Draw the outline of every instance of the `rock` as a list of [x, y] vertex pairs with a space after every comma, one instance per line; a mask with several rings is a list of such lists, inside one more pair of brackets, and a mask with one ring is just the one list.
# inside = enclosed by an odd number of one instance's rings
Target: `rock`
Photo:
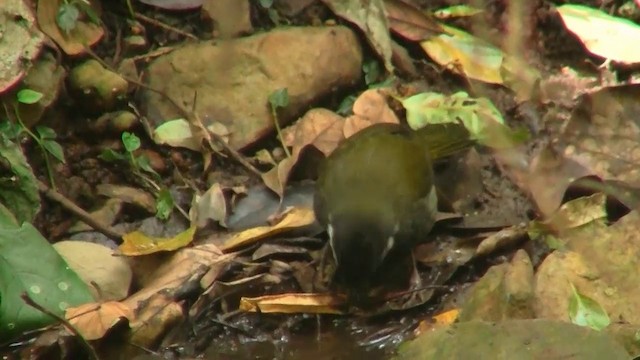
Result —
[[[215, 43], [207, 42], [187, 45], [157, 59], [148, 68], [148, 85], [165, 93], [187, 109], [191, 109], [195, 98], [196, 104], [195, 110], [206, 126], [214, 122], [221, 122], [231, 131], [230, 144], [237, 149], [245, 148], [272, 131], [274, 125], [268, 101], [269, 94], [278, 89], [288, 88], [289, 105], [278, 113], [281, 122], [286, 123], [298, 116], [313, 103], [325, 96], [358, 82], [361, 76], [362, 52], [357, 36], [348, 27], [337, 26], [333, 27], [298, 27], [284, 28], [248, 37]], [[180, 117], [179, 112], [165, 99], [152, 91], [144, 91], [142, 107], [148, 118], [157, 126], [162, 122]]]
[[536, 319], [534, 320], [511, 320], [495, 323], [477, 321], [465, 322], [427, 332], [416, 339], [402, 346], [396, 359], [514, 359], [630, 359], [624, 347], [607, 334], [564, 322]]
[[29, 104], [17, 103], [21, 119], [26, 126], [30, 127], [38, 122], [47, 109], [57, 100], [64, 81], [66, 73], [65, 69], [61, 66], [51, 54], [44, 54], [41, 58], [37, 60], [29, 70], [23, 81], [21, 88], [28, 88], [40, 92], [43, 96], [39, 101], [33, 104]]
[[517, 318], [533, 318], [534, 281], [533, 267], [527, 253], [522, 250], [518, 250], [509, 264], [502, 264], [491, 267], [487, 273], [472, 287], [463, 307], [459, 319], [463, 321], [475, 320], [496, 321]]
[[126, 95], [128, 88], [128, 82], [117, 74], [106, 69], [97, 60], [89, 60], [72, 69], [69, 76], [69, 87], [78, 97], [78, 102], [85, 108], [90, 111], [100, 111], [113, 109], [117, 102]]
[[53, 245], [56, 250], [65, 260], [71, 269], [76, 272], [79, 276], [88, 286], [96, 301], [121, 300], [127, 296], [132, 279], [132, 271], [125, 258], [113, 256], [113, 250], [105, 246], [83, 241], [61, 241]]

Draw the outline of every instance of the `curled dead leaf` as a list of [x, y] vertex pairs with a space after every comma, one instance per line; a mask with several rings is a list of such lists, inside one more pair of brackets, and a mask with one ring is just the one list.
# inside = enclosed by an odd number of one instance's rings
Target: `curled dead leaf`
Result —
[[129, 321], [133, 321], [135, 316], [132, 309], [126, 304], [119, 302], [112, 301], [103, 303], [91, 303], [72, 308], [68, 308], [65, 313], [65, 317], [69, 322], [86, 340], [96, 340], [101, 338], [113, 327], [125, 319]]
[[252, 298], [243, 297], [240, 301], [240, 310], [252, 312], [271, 313], [303, 313], [326, 314], [345, 314], [339, 307], [344, 306], [344, 299], [328, 294], [302, 293], [304, 294], [289, 294], [269, 295]]

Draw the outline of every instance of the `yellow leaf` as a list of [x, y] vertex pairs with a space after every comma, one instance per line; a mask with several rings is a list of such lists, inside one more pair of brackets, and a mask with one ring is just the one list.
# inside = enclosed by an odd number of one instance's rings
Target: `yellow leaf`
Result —
[[339, 298], [329, 294], [299, 293], [297, 294], [289, 294], [269, 295], [252, 298], [241, 298], [240, 303], [240, 310], [252, 312], [273, 313], [303, 313], [326, 314], [345, 314], [340, 308], [344, 306], [344, 299]]
[[172, 238], [160, 238], [148, 236], [141, 232], [137, 231], [132, 232], [123, 236], [123, 244], [119, 245], [120, 254], [130, 256], [146, 255], [162, 251], [172, 251], [187, 246], [193, 239], [196, 229], [195, 225]]
[[453, 71], [471, 78], [489, 83], [502, 84], [503, 80], [501, 73], [501, 69], [504, 56], [501, 50], [488, 43], [465, 32], [451, 27], [444, 27], [448, 33], [433, 37], [420, 43], [421, 46], [430, 57], [440, 65], [450, 67]]
[[271, 226], [262, 226], [246, 230], [236, 234], [226, 241], [221, 247], [222, 250], [226, 252], [237, 250], [239, 248], [251, 245], [266, 237], [280, 233], [288, 230], [310, 225], [316, 220], [312, 209], [308, 208], [294, 208], [284, 216], [282, 220], [275, 225]]

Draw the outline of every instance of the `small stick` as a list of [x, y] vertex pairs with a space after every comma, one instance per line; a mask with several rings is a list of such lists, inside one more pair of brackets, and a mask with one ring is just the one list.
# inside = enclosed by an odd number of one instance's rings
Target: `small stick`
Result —
[[102, 223], [65, 196], [57, 191], [49, 187], [41, 181], [38, 181], [38, 190], [42, 193], [49, 199], [58, 203], [77, 216], [84, 222], [96, 230], [118, 243], [122, 242], [122, 235], [110, 227]]
[[151, 18], [148, 17], [138, 13], [135, 13], [134, 15], [136, 19], [147, 22], [151, 24], [159, 27], [176, 33], [184, 36], [193, 40], [199, 40], [197, 37], [191, 34], [171, 26], [163, 23], [155, 19]]
[[99, 360], [99, 357], [96, 352], [94, 348], [89, 343], [68, 320], [54, 313], [40, 305], [30, 298], [26, 291], [21, 294], [22, 300], [28, 305], [45, 314], [55, 319], [64, 325], [67, 329], [70, 332], [79, 339], [81, 343], [87, 352], [90, 358], [95, 360]]

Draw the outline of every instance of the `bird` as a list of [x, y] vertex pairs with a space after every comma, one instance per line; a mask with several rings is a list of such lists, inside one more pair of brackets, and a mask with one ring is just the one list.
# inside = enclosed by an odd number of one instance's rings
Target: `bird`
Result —
[[365, 128], [342, 142], [320, 165], [314, 195], [314, 212], [317, 220], [325, 228], [329, 238], [329, 246], [336, 265], [332, 283], [346, 290], [349, 299], [366, 298], [386, 260], [410, 256], [414, 246], [424, 241], [434, 225], [437, 212], [437, 193], [434, 183], [434, 161], [468, 148], [474, 143], [465, 127], [457, 123], [428, 125], [416, 131], [403, 124], [387, 123], [378, 123]]

